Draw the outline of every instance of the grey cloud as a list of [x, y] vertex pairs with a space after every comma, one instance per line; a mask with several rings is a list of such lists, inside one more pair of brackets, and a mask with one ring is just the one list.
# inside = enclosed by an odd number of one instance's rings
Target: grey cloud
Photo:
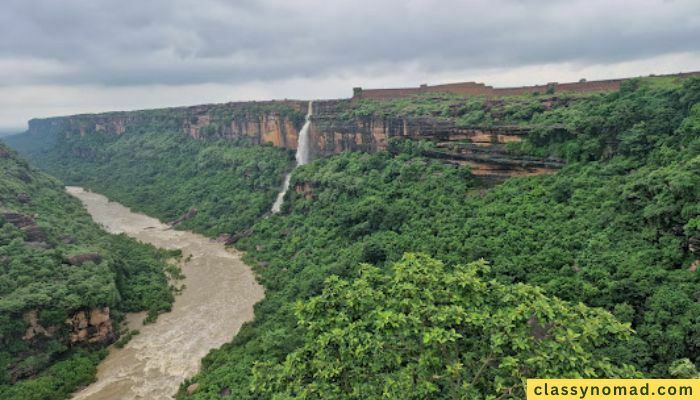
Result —
[[[361, 0], [237, 1], [215, 0], [63, 0], [5, 0], [0, 18], [0, 70], [3, 60], [30, 59], [44, 62], [40, 74], [29, 68], [21, 74], [14, 73], [1, 85], [42, 84], [93, 84], [115, 86], [162, 84], [234, 83], [288, 79], [298, 77], [322, 77], [343, 70], [355, 71], [375, 67], [378, 73], [391, 74], [391, 66], [413, 63], [427, 71], [518, 66], [562, 62], [604, 64], [679, 52], [700, 51], [700, 2], [693, 0], [664, 1], [660, 0], [613, 1], [606, 0], [544, 1], [483, 0], [473, 1], [446, 0], [434, 1], [403, 0], [373, 1]], [[52, 73], [44, 67], [51, 63], [60, 66]]]

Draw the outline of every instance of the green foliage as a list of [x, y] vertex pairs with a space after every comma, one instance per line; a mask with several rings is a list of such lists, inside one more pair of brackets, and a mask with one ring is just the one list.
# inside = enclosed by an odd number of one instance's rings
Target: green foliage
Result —
[[646, 160], [649, 152], [663, 146], [680, 149], [690, 144], [696, 138], [689, 132], [697, 128], [700, 110], [697, 109], [699, 78], [686, 79], [682, 84], [670, 86], [641, 84], [638, 80], [626, 81], [620, 91], [600, 97], [585, 98], [573, 103], [566, 107], [534, 115], [529, 123], [537, 128], [528, 138], [528, 142], [535, 144], [540, 155], [555, 155], [574, 161], [606, 160], [616, 156], [623, 155], [635, 161]]
[[[523, 374], [552, 370], [552, 374], [596, 376], [616, 375], [621, 365], [630, 364], [647, 376], [687, 376], [692, 367], [679, 361], [687, 358], [693, 367], [700, 359], [700, 309], [697, 293], [700, 275], [687, 269], [697, 258], [690, 246], [700, 240], [700, 78], [672, 84], [631, 80], [617, 93], [573, 96], [550, 106], [551, 95], [522, 96], [491, 102], [485, 99], [426, 96], [386, 102], [363, 101], [349, 104], [343, 118], [398, 115], [458, 119], [462, 125], [517, 124], [534, 128], [525, 142], [509, 146], [511, 151], [564, 158], [570, 163], [555, 175], [513, 178], [492, 188], [480, 188], [467, 169], [424, 158], [429, 145], [392, 141], [389, 152], [373, 154], [339, 154], [296, 169], [282, 214], [258, 220], [238, 244], [266, 287], [266, 299], [256, 306], [256, 321], [245, 325], [233, 341], [207, 355], [201, 373], [183, 386], [196, 381], [201, 386], [191, 398], [209, 400], [230, 392], [231, 398], [293, 398], [286, 385], [316, 396], [371, 394], [393, 389], [402, 395], [407, 371], [422, 377], [413, 388], [426, 397], [431, 393], [494, 395], [518, 383]], [[154, 215], [173, 219], [192, 206], [224, 204], [239, 191], [215, 189], [224, 178], [210, 179], [220, 161], [199, 165], [190, 161], [212, 144], [147, 132], [139, 137], [127, 134], [120, 138], [96, 136], [59, 144], [59, 148], [44, 153], [47, 167], [63, 177], [76, 170], [74, 180], [91, 179], [98, 190]], [[522, 362], [533, 361], [519, 356], [539, 351], [525, 329], [533, 311], [552, 310], [536, 322], [569, 321], [574, 332], [556, 331], [564, 340], [553, 354], [571, 355], [577, 344], [595, 357], [569, 358], [570, 364], [538, 364], [541, 370], [521, 371], [506, 357], [478, 372], [493, 347]], [[281, 165], [254, 176], [265, 177], [267, 183], [241, 191], [247, 194], [269, 189], [266, 206], [238, 225], [240, 208], [202, 213], [202, 221], [185, 225], [211, 235], [249, 225], [272, 201], [274, 190], [292, 159], [270, 148], [240, 153], [240, 163], [261, 159]], [[498, 346], [483, 336], [460, 334], [476, 327], [496, 332], [503, 320], [468, 320], [483, 315], [478, 307], [471, 307], [460, 322], [423, 320], [420, 325], [408, 319], [395, 326], [381, 321], [400, 315], [433, 315], [444, 304], [435, 298], [449, 294], [460, 300], [453, 303], [479, 304], [504, 319], [521, 308], [526, 312], [513, 321], [514, 334]], [[414, 266], [430, 265], [435, 275], [425, 272], [431, 290], [401, 294], [400, 268], [413, 262], [401, 259], [404, 252], [422, 252], [446, 264], [422, 258]], [[476, 265], [458, 266], [483, 257], [492, 267], [474, 273], [479, 279], [467, 287], [437, 285]], [[621, 326], [601, 307], [632, 327], [637, 333], [623, 342], [614, 338]], [[587, 342], [579, 336], [585, 328], [607, 340]], [[416, 310], [402, 310], [402, 296], [410, 300], [421, 305]], [[458, 297], [485, 286], [483, 299]], [[200, 182], [205, 182], [218, 197], [204, 197]], [[370, 353], [384, 344], [402, 347], [392, 351]], [[453, 385], [447, 377], [458, 377], [472, 386]], [[175, 204], [181, 188], [186, 187], [187, 200]], [[220, 143], [221, 151], [239, 151], [237, 146]], [[366, 262], [374, 264], [359, 275], [357, 265]], [[435, 356], [456, 342], [460, 349]], [[391, 357], [395, 353], [407, 361], [399, 365]], [[217, 228], [220, 219], [230, 218], [225, 227]], [[417, 330], [400, 337], [407, 326]], [[362, 374], [377, 368], [377, 376]], [[348, 358], [355, 351], [366, 357]], [[150, 155], [133, 157], [144, 149]], [[113, 180], [111, 175], [133, 177]]]
[[122, 333], [120, 339], [115, 342], [114, 346], [118, 348], [122, 348], [135, 336], [139, 335], [141, 331], [137, 330], [126, 330], [128, 331]]
[[489, 127], [493, 125], [528, 125], [534, 116], [553, 109], [562, 108], [582, 99], [594, 99], [601, 96], [597, 93], [582, 94], [574, 93], [564, 93], [553, 96], [551, 92], [544, 95], [526, 95], [489, 98], [481, 96], [463, 95], [443, 93], [425, 93], [417, 95], [399, 98], [378, 100], [370, 99], [363, 99], [342, 104], [338, 118], [343, 119], [378, 117], [407, 117], [411, 118], [420, 117], [429, 117], [441, 120], [452, 120], [459, 127]]
[[[201, 374], [193, 379], [201, 385], [194, 399], [215, 398], [222, 389], [230, 389], [234, 398], [270, 398], [249, 392], [251, 370], [256, 363], [277, 373], [291, 355], [313, 356], [324, 348], [303, 352], [307, 341], [322, 336], [290, 317], [298, 300], [305, 302], [323, 293], [323, 281], [331, 274], [346, 280], [356, 276], [357, 264], [370, 261], [381, 268], [399, 261], [403, 252], [420, 251], [454, 266], [483, 257], [492, 265], [485, 277], [509, 286], [522, 282], [542, 287], [551, 296], [612, 311], [623, 322], [631, 323], [637, 334], [626, 342], [616, 342], [602, 351], [617, 363], [631, 363], [648, 376], [668, 376], [671, 365], [681, 358], [699, 362], [700, 312], [697, 301], [698, 274], [686, 270], [696, 257], [688, 251], [688, 243], [698, 231], [700, 137], [696, 101], [700, 98], [697, 80], [690, 80], [674, 91], [639, 88], [627, 93], [594, 96], [587, 107], [575, 106], [551, 111], [557, 124], [563, 119], [588, 127], [589, 136], [553, 136], [543, 141], [535, 135], [529, 144], [547, 154], [557, 148], [585, 147], [587, 142], [605, 143], [604, 136], [630, 129], [641, 117], [649, 121], [640, 132], [654, 144], [638, 149], [622, 146], [612, 147], [608, 155], [591, 145], [591, 157], [572, 156], [570, 164], [555, 175], [513, 178], [486, 191], [478, 188], [466, 169], [443, 165], [420, 157], [420, 146], [392, 144], [392, 154], [343, 154], [317, 161], [294, 171], [291, 185], [305, 188], [301, 193], [290, 192], [283, 214], [257, 222], [252, 237], [242, 239], [238, 246], [248, 252], [248, 260], [258, 265], [258, 273], [267, 290], [265, 300], [257, 306], [255, 323], [245, 326], [233, 342], [207, 355]], [[656, 105], [622, 123], [619, 112], [605, 113], [597, 109], [616, 109], [618, 101]], [[258, 376], [258, 389], [270, 394], [280, 388]], [[327, 311], [330, 316], [345, 308], [340, 305]], [[323, 381], [320, 377], [304, 380], [305, 385]], [[392, 299], [383, 299], [374, 306], [381, 306]], [[384, 383], [371, 388], [380, 391]]]
[[76, 388], [86, 385], [94, 381], [98, 362], [106, 356], [107, 352], [103, 350], [89, 353], [84, 351], [77, 352], [65, 360], [56, 363], [36, 377], [18, 382], [14, 385], [0, 386], [0, 399], [7, 400], [63, 400], [72, 394]]
[[[0, 393], [14, 399], [62, 398], [78, 385], [93, 379], [95, 358], [87, 353], [78, 354], [67, 348], [68, 326], [63, 322], [77, 311], [100, 306], [111, 306], [113, 318], [129, 311], [148, 310], [153, 313], [169, 310], [173, 299], [165, 273], [174, 269], [166, 263], [166, 259], [175, 256], [174, 252], [162, 251], [120, 235], [110, 235], [103, 231], [93, 222], [78, 200], [65, 193], [60, 182], [30, 167], [0, 143], [0, 170], [0, 294]], [[51, 327], [56, 331], [50, 337], [41, 335], [31, 340], [22, 340], [28, 324], [23, 318], [24, 314], [36, 309], [39, 324], [47, 329]], [[43, 234], [31, 238], [27, 230], [1, 217], [5, 213], [19, 214], [28, 220], [32, 229], [37, 229]], [[69, 265], [68, 260], [71, 256], [97, 252], [101, 260], [88, 261], [78, 265]], [[22, 380], [46, 369], [46, 373], [35, 379]], [[21, 380], [10, 389], [4, 385], [17, 379]]]
[[234, 233], [250, 226], [262, 215], [268, 211], [281, 185], [285, 173], [293, 164], [293, 155], [282, 149], [221, 141], [192, 140], [180, 134], [151, 133], [128, 133], [120, 135], [97, 133], [82, 137], [76, 136], [62, 139], [52, 150], [46, 152], [28, 153], [33, 161], [71, 185], [79, 185], [104, 194], [116, 201], [165, 221], [174, 221], [192, 208], [197, 209], [197, 215], [181, 224], [177, 228], [192, 230], [212, 236], [224, 233]]
[[700, 377], [696, 367], [689, 359], [686, 358], [675, 361], [669, 368], [669, 375], [674, 378], [681, 379], [689, 379], [696, 378]]
[[488, 269], [483, 261], [447, 269], [440, 262], [423, 255], [408, 254], [385, 271], [367, 264], [361, 266], [358, 279], [347, 281], [336, 276], [328, 278], [321, 294], [296, 305], [296, 315], [305, 332], [302, 345], [287, 356], [282, 363], [269, 362], [256, 364], [253, 371], [252, 392], [265, 398], [290, 399], [373, 399], [380, 398], [407, 399], [524, 398], [524, 381], [531, 377], [635, 377], [634, 369], [611, 362], [601, 350], [612, 343], [625, 343], [632, 331], [604, 311], [545, 297], [539, 289], [524, 285], [505, 285], [492, 281], [485, 281], [480, 277]]

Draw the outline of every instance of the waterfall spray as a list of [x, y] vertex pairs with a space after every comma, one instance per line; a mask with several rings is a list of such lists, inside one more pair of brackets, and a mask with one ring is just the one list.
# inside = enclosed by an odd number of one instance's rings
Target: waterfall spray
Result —
[[[308, 132], [310, 127], [313, 108], [312, 101], [309, 101], [308, 108], [304, 125], [299, 132], [296, 153], [296, 166], [304, 165], [309, 162], [309, 143]], [[273, 204], [271, 211], [274, 214], [280, 212], [284, 197], [289, 187], [292, 172], [289, 172], [285, 177], [282, 189]]]

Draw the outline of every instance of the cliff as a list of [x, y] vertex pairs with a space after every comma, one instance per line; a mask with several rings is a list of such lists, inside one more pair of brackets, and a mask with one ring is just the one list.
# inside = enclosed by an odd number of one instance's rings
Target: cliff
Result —
[[[561, 161], [513, 156], [505, 151], [505, 144], [522, 140], [528, 133], [529, 129], [515, 126], [469, 127], [460, 126], [455, 119], [421, 115], [384, 115], [380, 113], [357, 117], [346, 115], [354, 103], [349, 100], [314, 101], [312, 121], [309, 133], [311, 158], [349, 151], [372, 152], [386, 150], [391, 139], [430, 140], [436, 143], [436, 150], [425, 154], [451, 162], [470, 165], [474, 174], [499, 178], [516, 175], [528, 175], [554, 171], [562, 165]], [[254, 144], [270, 143], [274, 146], [296, 150], [299, 130], [302, 126], [307, 103], [299, 101], [231, 103], [166, 109], [81, 115], [30, 120], [28, 134], [33, 135], [55, 134], [60, 137], [83, 136], [98, 133], [121, 135], [125, 133], [162, 132], [178, 132], [199, 140], [244, 140]], [[75, 148], [76, 154], [87, 150]]]
[[[435, 149], [423, 153], [449, 162], [470, 165], [474, 174], [498, 178], [554, 172], [564, 164], [560, 159], [516, 155], [507, 150], [508, 144], [522, 141], [530, 133], [533, 116], [606, 91], [617, 91], [627, 79], [598, 80], [504, 88], [497, 88], [473, 82], [394, 89], [368, 89], [356, 88], [352, 99], [315, 101], [309, 134], [311, 158], [348, 151], [370, 152], [386, 150], [391, 139], [429, 140], [435, 143]], [[307, 101], [284, 100], [280, 101], [242, 102], [126, 112], [116, 112], [30, 120], [29, 134], [83, 135], [100, 132], [115, 134], [153, 132], [178, 132], [200, 140], [220, 139], [229, 140], [242, 140], [255, 144], [267, 144], [295, 151], [307, 108]], [[700, 74], [693, 72], [656, 77], [662, 80], [678, 80]]]
[[148, 131], [181, 132], [197, 139], [214, 139], [245, 140], [255, 144], [271, 143], [275, 146], [296, 149], [298, 131], [303, 123], [307, 102], [291, 101], [247, 102], [237, 102], [162, 109], [90, 114], [29, 120], [28, 134], [40, 134], [52, 133], [65, 136], [82, 135], [100, 132], [119, 135], [129, 132], [144, 132]]
[[[464, 127], [459, 125], [455, 118], [445, 118], [430, 116], [406, 116], [374, 114], [360, 117], [347, 117], [347, 101], [329, 101], [315, 103], [310, 132], [311, 153], [317, 156], [335, 154], [346, 151], [358, 151], [371, 152], [387, 150], [390, 139], [421, 140], [431, 140], [435, 145], [435, 149], [423, 153], [429, 156], [442, 159], [448, 162], [469, 165], [475, 175], [496, 178], [547, 173], [552, 173], [563, 166], [563, 161], [558, 159], [513, 155], [506, 150], [506, 144], [521, 141], [529, 134], [530, 129], [526, 127], [505, 125]], [[546, 98], [541, 101], [551, 103], [552, 99]]]

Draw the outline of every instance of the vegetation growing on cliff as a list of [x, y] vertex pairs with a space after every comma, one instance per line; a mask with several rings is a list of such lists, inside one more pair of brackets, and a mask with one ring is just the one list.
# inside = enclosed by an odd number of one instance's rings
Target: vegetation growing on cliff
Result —
[[[78, 200], [65, 193], [60, 182], [30, 167], [5, 146], [0, 144], [0, 271], [0, 399], [62, 399], [78, 386], [94, 380], [95, 366], [100, 358], [99, 354], [76, 350], [81, 344], [70, 345], [68, 338], [72, 327], [64, 321], [78, 311], [107, 306], [111, 307], [111, 318], [118, 319], [123, 312], [148, 310], [153, 314], [168, 310], [173, 300], [165, 272], [176, 272], [164, 261], [177, 253], [162, 251], [134, 241], [123, 235], [109, 235], [94, 224]], [[39, 378], [28, 379], [39, 373]]]
[[371, 117], [408, 117], [413, 118], [428, 117], [446, 121], [451, 120], [459, 127], [489, 127], [495, 125], [527, 125], [535, 114], [566, 106], [583, 99], [596, 99], [604, 95], [600, 93], [591, 93], [581, 94], [575, 93], [522, 95], [493, 98], [482, 96], [469, 96], [445, 93], [426, 93], [418, 95], [385, 100], [364, 99], [347, 103], [339, 106], [340, 110], [337, 118], [346, 119]]
[[235, 233], [249, 227], [270, 209], [285, 174], [293, 165], [293, 155], [286, 150], [265, 146], [254, 146], [239, 142], [194, 140], [181, 134], [169, 134], [157, 131], [155, 127], [145, 133], [139, 133], [118, 135], [97, 133], [83, 137], [75, 136], [61, 139], [51, 150], [28, 151], [37, 164], [71, 185], [79, 185], [104, 194], [110, 198], [134, 209], [155, 216], [164, 221], [174, 221], [194, 209], [177, 227], [215, 236]]
[[[593, 105], [608, 103], [603, 99], [610, 99], [608, 92], [590, 92], [586, 93], [566, 92], [548, 92], [509, 96], [492, 97], [430, 92], [411, 96], [383, 99], [363, 99], [339, 104], [338, 118], [345, 119], [372, 117], [427, 117], [453, 121], [457, 127], [483, 127], [516, 125], [541, 129], [552, 129], [557, 126], [556, 116], [575, 115], [567, 109], [575, 105], [581, 112], [587, 110]], [[624, 84], [628, 89], [632, 86], [655, 90], [679, 90], [686, 79], [676, 77], [649, 77], [628, 81]]]
[[[256, 322], [244, 329], [231, 344], [211, 353], [204, 361], [204, 371], [194, 380], [202, 385], [193, 398], [204, 398], [225, 389], [240, 398], [286, 393], [281, 383], [304, 384], [297, 389], [328, 388], [323, 377], [310, 378], [311, 361], [337, 347], [319, 342], [322, 329], [316, 327], [326, 318], [310, 319], [302, 311], [300, 325], [292, 316], [297, 301], [309, 302], [314, 297], [339, 287], [334, 279], [324, 290], [323, 281], [330, 275], [339, 275], [352, 288], [360, 262], [369, 262], [385, 270], [409, 251], [422, 251], [452, 266], [484, 257], [492, 266], [485, 276], [508, 286], [522, 282], [542, 287], [548, 295], [610, 310], [620, 322], [631, 323], [636, 332], [628, 342], [602, 350], [617, 363], [631, 363], [648, 376], [669, 376], [679, 359], [687, 358], [697, 364], [700, 310], [696, 298], [699, 277], [692, 267], [697, 259], [698, 223], [700, 197], [699, 80], [688, 80], [682, 88], [627, 87], [620, 93], [607, 95], [559, 112], [563, 117], [588, 128], [562, 137], [536, 138], [530, 144], [556, 151], [565, 146], [571, 149], [570, 164], [556, 175], [514, 178], [487, 191], [477, 188], [465, 170], [411, 155], [422, 150], [402, 148], [398, 153], [344, 154], [316, 161], [295, 171], [285, 214], [256, 223], [253, 236], [238, 243], [257, 265], [268, 295], [256, 312]], [[355, 375], [344, 375], [334, 382], [359, 390], [381, 390], [384, 385], [365, 386], [370, 379]], [[644, 140], [643, 149], [633, 152], [639, 143], [622, 140], [634, 128]], [[593, 148], [590, 158], [572, 156]], [[366, 367], [374, 361], [369, 357], [356, 362]], [[325, 325], [328, 336], [341, 325]], [[638, 115], [640, 104], [653, 104]], [[259, 372], [255, 381], [249, 380], [251, 370]], [[327, 312], [340, 313], [345, 309], [339, 306]], [[265, 371], [272, 373], [271, 379], [261, 378]], [[374, 303], [374, 307], [384, 306], [388, 300]], [[446, 397], [442, 391], [433, 397]]]
[[[628, 363], [646, 376], [668, 376], [693, 369], [683, 359], [697, 364], [700, 357], [700, 307], [696, 298], [700, 276], [695, 272], [700, 246], [700, 79], [689, 79], [682, 83], [645, 85], [644, 81], [629, 81], [619, 93], [592, 96], [548, 111], [512, 110], [522, 122], [542, 124], [524, 144], [513, 145], [512, 151], [562, 156], [570, 163], [556, 175], [513, 178], [489, 190], [481, 189], [466, 169], [423, 158], [421, 146], [394, 143], [388, 152], [372, 154], [343, 154], [319, 160], [296, 170], [283, 214], [257, 221], [250, 236], [239, 242], [266, 288], [266, 299], [256, 307], [256, 321], [244, 327], [232, 343], [212, 352], [204, 360], [202, 373], [192, 380], [201, 384], [191, 398], [204, 399], [228, 396], [235, 398], [294, 398], [303, 393], [318, 395], [382, 392], [388, 380], [398, 385], [389, 389], [401, 392], [405, 371], [390, 367], [395, 360], [372, 358], [369, 353], [316, 374], [320, 360], [333, 367], [342, 355], [333, 332], [346, 332], [375, 345], [389, 340], [406, 351], [406, 370], [417, 375], [444, 369], [449, 376], [475, 383], [466, 389], [438, 373], [438, 382], [427, 381], [424, 388], [435, 398], [445, 398], [454, 390], [469, 390], [473, 393], [506, 395], [519, 378], [545, 372], [548, 366], [511, 375], [510, 359], [503, 357], [487, 371], [495, 386], [482, 381], [478, 369], [495, 345], [488, 337], [473, 334], [469, 343], [454, 335], [430, 348], [419, 347], [425, 336], [402, 336], [380, 318], [388, 315], [406, 323], [442, 303], [413, 294], [418, 309], [403, 309], [400, 296], [380, 298], [380, 292], [393, 293], [412, 281], [400, 281], [401, 270], [432, 270], [419, 276], [428, 281], [432, 294], [457, 296], [461, 303], [471, 304], [457, 287], [445, 285], [461, 271], [477, 268], [471, 261], [484, 258], [491, 267], [480, 271], [473, 287], [490, 287], [484, 302], [502, 305], [506, 314], [513, 310], [503, 292], [538, 309], [556, 308], [563, 319], [583, 316], [602, 332], [609, 328], [622, 333], [622, 324], [629, 323], [636, 332], [623, 342], [605, 333], [606, 341], [585, 344], [579, 337], [562, 353], [580, 345], [613, 361], [597, 357], [597, 366], [582, 354], [572, 355], [572, 369], [556, 373], [592, 376], [631, 376], [632, 370], [618, 368]], [[479, 310], [471, 310], [460, 323], [438, 326], [437, 335], [478, 323]], [[143, 207], [161, 207], [169, 202], [165, 191], [133, 200]], [[414, 361], [445, 350], [455, 363], [425, 363], [411, 370]], [[191, 184], [203, 171], [193, 174], [191, 165], [184, 164], [176, 181]], [[532, 347], [521, 318], [513, 339]], [[386, 382], [361, 373], [374, 367], [388, 374]], [[147, 182], [178, 190], [162, 183], [174, 178], [166, 173]], [[71, 169], [96, 165], [82, 158], [74, 158]], [[423, 257], [402, 259], [405, 252], [421, 252], [445, 264]], [[417, 323], [414, 327], [429, 336], [434, 325]], [[172, 146], [163, 155], [179, 160], [179, 147]], [[109, 179], [109, 170], [88, 173], [95, 179]], [[58, 163], [48, 165], [59, 174], [67, 174], [68, 169]], [[143, 183], [123, 180], [122, 186], [131, 191]], [[145, 136], [142, 146], [165, 138]], [[59, 153], [81, 148], [79, 140]], [[356, 326], [341, 318], [352, 314]], [[355, 350], [369, 351], [374, 348], [356, 345]], [[544, 338], [539, 346], [555, 346]], [[384, 328], [369, 333], [367, 326]], [[95, 152], [111, 146], [94, 146]], [[618, 322], [597, 307], [612, 313]], [[376, 267], [357, 267], [368, 262]]]

